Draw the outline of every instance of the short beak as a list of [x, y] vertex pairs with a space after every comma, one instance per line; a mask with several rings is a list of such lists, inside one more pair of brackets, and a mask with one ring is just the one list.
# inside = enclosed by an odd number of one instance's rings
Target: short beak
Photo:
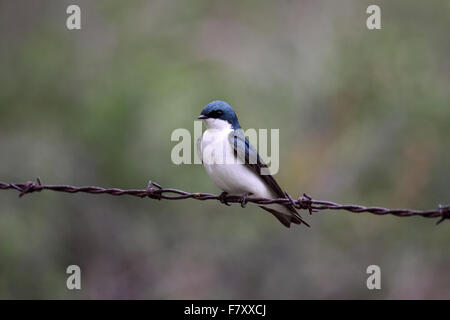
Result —
[[209, 118], [205, 115], [201, 115], [197, 118], [200, 119], [206, 119]]

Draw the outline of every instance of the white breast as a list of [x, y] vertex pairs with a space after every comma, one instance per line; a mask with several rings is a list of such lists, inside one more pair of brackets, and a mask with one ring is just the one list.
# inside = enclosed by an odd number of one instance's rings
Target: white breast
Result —
[[200, 142], [201, 146], [199, 155], [207, 172], [210, 177], [219, 188], [231, 194], [240, 195], [248, 193], [252, 193], [254, 197], [273, 197], [273, 195], [260, 177], [243, 164], [238, 162], [234, 155], [234, 150], [228, 139], [229, 135], [233, 130], [231, 126], [219, 129], [209, 128], [203, 134]]

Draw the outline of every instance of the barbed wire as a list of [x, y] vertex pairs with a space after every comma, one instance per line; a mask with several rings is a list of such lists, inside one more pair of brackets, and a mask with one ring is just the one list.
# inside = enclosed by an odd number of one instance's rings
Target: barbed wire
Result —
[[298, 209], [308, 210], [310, 214], [323, 210], [342, 210], [357, 213], [367, 212], [377, 215], [392, 215], [400, 217], [404, 217], [419, 216], [427, 218], [441, 218], [437, 221], [437, 225], [446, 219], [450, 219], [450, 205], [439, 205], [437, 209], [433, 210], [390, 209], [381, 207], [354, 205], [344, 205], [329, 201], [317, 200], [313, 199], [305, 193], [297, 199], [293, 199], [286, 191], [286, 198], [268, 199], [270, 198], [255, 198], [251, 197], [230, 195], [223, 193], [219, 195], [204, 193], [193, 193], [171, 188], [164, 188], [159, 184], [153, 181], [149, 181], [146, 189], [131, 189], [109, 188], [94, 186], [83, 186], [79, 187], [68, 185], [44, 185], [38, 177], [36, 182], [28, 181], [25, 183], [7, 183], [0, 181], [0, 190], [13, 189], [19, 191], [19, 198], [28, 193], [39, 192], [45, 190], [49, 190], [68, 193], [75, 193], [106, 194], [117, 196], [128, 195], [143, 198], [174, 200], [192, 199], [201, 200], [217, 200], [224, 204], [240, 203], [243, 208], [248, 203], [253, 203], [261, 205], [275, 204], [291, 204]]

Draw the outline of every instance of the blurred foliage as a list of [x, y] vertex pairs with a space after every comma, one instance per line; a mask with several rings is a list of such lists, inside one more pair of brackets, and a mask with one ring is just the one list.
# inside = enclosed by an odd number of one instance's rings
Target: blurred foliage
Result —
[[[375, 1], [382, 10], [382, 30], [370, 31], [365, 27], [367, 1], [136, 1], [76, 1], [82, 9], [82, 31], [68, 31], [65, 27], [67, 1], [20, 1], [0, 1], [0, 180], [19, 182], [40, 176], [45, 183], [126, 187], [145, 187], [149, 178], [167, 186], [193, 191], [219, 192], [201, 166], [175, 165], [170, 162], [171, 132], [178, 127], [193, 130], [193, 121], [206, 103], [216, 99], [227, 100], [235, 109], [244, 128], [280, 128], [281, 166], [277, 179], [293, 196], [306, 192], [319, 199], [392, 207], [433, 208], [449, 200], [450, 152], [450, 37], [450, 6], [448, 1]], [[435, 227], [433, 221], [417, 218], [400, 218], [330, 212], [307, 217], [313, 228], [284, 229], [274, 218], [256, 208], [224, 207], [212, 202], [182, 201], [159, 201], [86, 195], [34, 194], [19, 200], [13, 192], [0, 192], [0, 298], [444, 298], [450, 298], [450, 277], [443, 272], [449, 268], [450, 223]], [[382, 291], [375, 292], [366, 289], [366, 266], [377, 263], [382, 269]], [[66, 268], [71, 263], [82, 268], [82, 291], [76, 292], [66, 290]]]

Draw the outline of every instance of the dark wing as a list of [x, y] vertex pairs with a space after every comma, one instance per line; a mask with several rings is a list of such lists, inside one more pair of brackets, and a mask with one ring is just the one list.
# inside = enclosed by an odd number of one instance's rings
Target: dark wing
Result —
[[264, 169], [268, 170], [268, 168], [252, 145], [251, 145], [241, 129], [237, 129], [230, 133], [229, 138], [229, 143], [233, 146], [235, 154], [243, 163], [253, 171], [259, 175], [264, 181], [273, 191], [277, 196], [281, 198], [287, 197], [272, 175], [268, 174], [262, 175], [260, 170]]
[[[273, 191], [279, 198], [285, 198], [286, 195], [271, 174], [261, 174], [262, 169], [268, 169], [267, 166], [260, 157], [258, 153], [250, 143], [243, 133], [244, 132], [240, 129], [232, 131], [228, 137], [231, 145], [233, 146], [235, 155], [248, 167], [263, 179], [263, 180]], [[309, 226], [300, 216], [295, 208], [292, 205], [288, 204], [284, 206], [292, 213], [292, 218], [287, 221], [283, 214], [267, 207], [260, 207], [275, 215], [279, 221], [289, 228], [290, 222], [299, 224], [301, 222], [308, 226]]]

